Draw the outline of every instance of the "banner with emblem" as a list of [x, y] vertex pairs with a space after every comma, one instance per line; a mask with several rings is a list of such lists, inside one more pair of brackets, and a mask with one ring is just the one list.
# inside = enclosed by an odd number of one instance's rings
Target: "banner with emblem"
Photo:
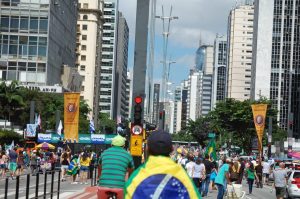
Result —
[[64, 93], [64, 138], [68, 140], [73, 140], [75, 139], [78, 143], [78, 139], [79, 119], [79, 111], [80, 97], [80, 93]]
[[268, 104], [253, 104], [255, 105], [251, 105], [252, 109], [254, 122], [257, 134], [258, 140], [258, 148], [261, 153], [262, 149], [262, 141], [265, 125], [265, 121], [267, 109]]

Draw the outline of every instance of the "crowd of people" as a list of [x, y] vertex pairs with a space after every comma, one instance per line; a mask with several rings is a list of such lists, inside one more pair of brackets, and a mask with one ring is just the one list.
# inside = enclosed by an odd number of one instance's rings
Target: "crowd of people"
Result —
[[[125, 140], [122, 136], [118, 135], [112, 139], [112, 146], [103, 152], [98, 154], [90, 150], [83, 149], [77, 153], [72, 152], [68, 146], [63, 148], [60, 147], [55, 151], [41, 149], [25, 150], [17, 146], [6, 150], [5, 147], [1, 147], [0, 164], [0, 174], [1, 178], [11, 177], [13, 180], [17, 175], [21, 175], [25, 172], [29, 172], [33, 175], [57, 168], [61, 169], [61, 181], [68, 181], [72, 184], [88, 184], [87, 180], [92, 177], [94, 169], [98, 167], [98, 184], [100, 188], [103, 187], [122, 190], [125, 198], [133, 198], [135, 193], [140, 198], [147, 195], [149, 190], [153, 187], [155, 183], [160, 182], [161, 174], [172, 176], [165, 182], [167, 187], [168, 180], [173, 179], [174, 183], [179, 185], [181, 192], [177, 193], [175, 188], [162, 189], [160, 194], [179, 196], [187, 194], [196, 198], [205, 197], [213, 190], [218, 190], [218, 199], [223, 198], [229, 185], [236, 184], [242, 184], [243, 181], [247, 181], [248, 189], [248, 194], [252, 194], [254, 184], [259, 188], [263, 188], [268, 182], [270, 174], [274, 175], [276, 190], [276, 195], [280, 198], [284, 192], [282, 184], [284, 178], [287, 174], [283, 164], [280, 164], [279, 170], [272, 171], [271, 163], [263, 158], [253, 158], [245, 159], [238, 156], [234, 157], [228, 157], [221, 155], [217, 160], [205, 153], [204, 149], [195, 147], [173, 146], [170, 134], [163, 132], [156, 133], [152, 133], [148, 139], [146, 151], [148, 155], [147, 161], [137, 169], [134, 164], [133, 158], [125, 148]], [[146, 185], [139, 180], [140, 176], [149, 176], [152, 171], [152, 177], [146, 180]], [[179, 183], [184, 181], [184, 185]], [[167, 177], [163, 177], [163, 181]]]
[[41, 174], [47, 171], [52, 171], [56, 169], [61, 170], [61, 181], [66, 181], [69, 177], [71, 184], [88, 184], [87, 179], [91, 178], [93, 174], [94, 169], [97, 162], [97, 155], [94, 151], [84, 149], [77, 153], [73, 153], [69, 146], [66, 146], [66, 148], [59, 148], [58, 150], [40, 149], [23, 149], [17, 145], [6, 150], [5, 147], [1, 147], [0, 158], [0, 177], [3, 178], [10, 177], [13, 181], [16, 176], [24, 174], [30, 174], [34, 176], [38, 173]]

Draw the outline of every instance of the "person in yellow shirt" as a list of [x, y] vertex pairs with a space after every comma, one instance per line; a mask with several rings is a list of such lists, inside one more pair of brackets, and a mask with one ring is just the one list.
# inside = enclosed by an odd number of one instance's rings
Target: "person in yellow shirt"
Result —
[[80, 158], [80, 178], [81, 184], [88, 184], [87, 181], [87, 177], [88, 173], [91, 160], [87, 153], [85, 151]]

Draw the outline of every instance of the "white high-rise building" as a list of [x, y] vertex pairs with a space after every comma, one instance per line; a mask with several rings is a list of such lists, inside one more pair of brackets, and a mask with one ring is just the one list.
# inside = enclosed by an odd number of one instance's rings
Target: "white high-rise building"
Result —
[[79, 0], [79, 10], [77, 24], [77, 38], [80, 42], [77, 43], [77, 47], [76, 51], [78, 58], [78, 70], [83, 80], [81, 88], [81, 95], [86, 102], [92, 110], [92, 114], [94, 118], [98, 118], [99, 106], [99, 95], [100, 83], [101, 57], [101, 50], [103, 22], [103, 0]]
[[173, 128], [174, 132], [179, 132], [181, 130], [182, 112], [182, 88], [181, 86], [177, 86], [175, 89], [174, 102], [174, 111]]
[[187, 104], [187, 122], [190, 118], [192, 120], [196, 120], [200, 115], [200, 97], [201, 83], [202, 75], [204, 75], [196, 70], [191, 70], [190, 73], [188, 80], [188, 85]]
[[228, 67], [227, 96], [229, 98], [233, 98], [239, 100], [245, 100], [250, 98], [251, 77], [252, 55], [253, 26], [254, 14], [254, 5], [250, 1], [245, 5], [240, 5], [231, 10], [228, 20], [228, 61], [227, 59]]
[[300, 15], [299, 10], [300, 0], [256, 0], [255, 5], [255, 18], [253, 55], [254, 55], [252, 71], [255, 75], [252, 82], [251, 99], [259, 99], [261, 96], [269, 98], [272, 102], [272, 106], [278, 111], [277, 120], [280, 127], [292, 133], [294, 138], [300, 138], [300, 55], [300, 33], [299, 19]]
[[100, 112], [107, 113], [113, 119], [114, 107], [114, 100], [116, 100], [114, 97], [114, 90], [116, 87], [115, 83], [116, 65], [117, 47], [116, 49], [117, 43], [117, 33], [118, 27], [117, 29], [118, 19], [118, 0], [104, 0], [104, 23], [103, 27], [102, 50], [102, 58], [101, 69], [100, 92]]
[[201, 100], [200, 111], [200, 115], [204, 116], [208, 114], [211, 110], [212, 106], [212, 95], [213, 95], [212, 91], [213, 71], [214, 51], [213, 46], [208, 45], [204, 45], [205, 50], [203, 62], [203, 67], [202, 71], [199, 72], [202, 73], [201, 78], [201, 85], [200, 96]]
[[220, 101], [224, 100], [226, 96], [227, 70], [227, 40], [225, 36], [221, 36], [217, 35], [217, 36], [214, 43], [214, 62], [213, 83], [213, 89], [212, 106], [214, 107], [218, 101]]

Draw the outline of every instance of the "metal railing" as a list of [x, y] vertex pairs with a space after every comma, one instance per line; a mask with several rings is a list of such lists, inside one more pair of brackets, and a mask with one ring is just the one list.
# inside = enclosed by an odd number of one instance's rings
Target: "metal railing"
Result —
[[[23, 186], [23, 190], [25, 187], [25, 198], [28, 199], [30, 198], [33, 199], [43, 198], [46, 199], [46, 196], [50, 196], [51, 199], [54, 197], [54, 194], [57, 194], [57, 199], [59, 199], [60, 189], [61, 173], [60, 169], [59, 171], [53, 170], [49, 170], [51, 171], [45, 171], [42, 175], [38, 172], [36, 173], [35, 178], [35, 188], [34, 197], [29, 197], [30, 195], [30, 185], [32, 181], [31, 174], [20, 175], [16, 176], [15, 193], [15, 198], [17, 199], [21, 196], [19, 195], [20, 191], [20, 177], [26, 176], [26, 184], [24, 188]], [[5, 182], [5, 184], [4, 199], [8, 199], [8, 189], [9, 185], [10, 177], [6, 177]], [[44, 181], [43, 192], [44, 193], [39, 195], [40, 181], [40, 176], [44, 176]], [[48, 184], [47, 180], [49, 174], [51, 179], [50, 184], [50, 190], [48, 193], [47, 188], [47, 184]], [[54, 185], [55, 180], [55, 176], [56, 172], [58, 174], [57, 181], [57, 189], [54, 189], [55, 183]]]

